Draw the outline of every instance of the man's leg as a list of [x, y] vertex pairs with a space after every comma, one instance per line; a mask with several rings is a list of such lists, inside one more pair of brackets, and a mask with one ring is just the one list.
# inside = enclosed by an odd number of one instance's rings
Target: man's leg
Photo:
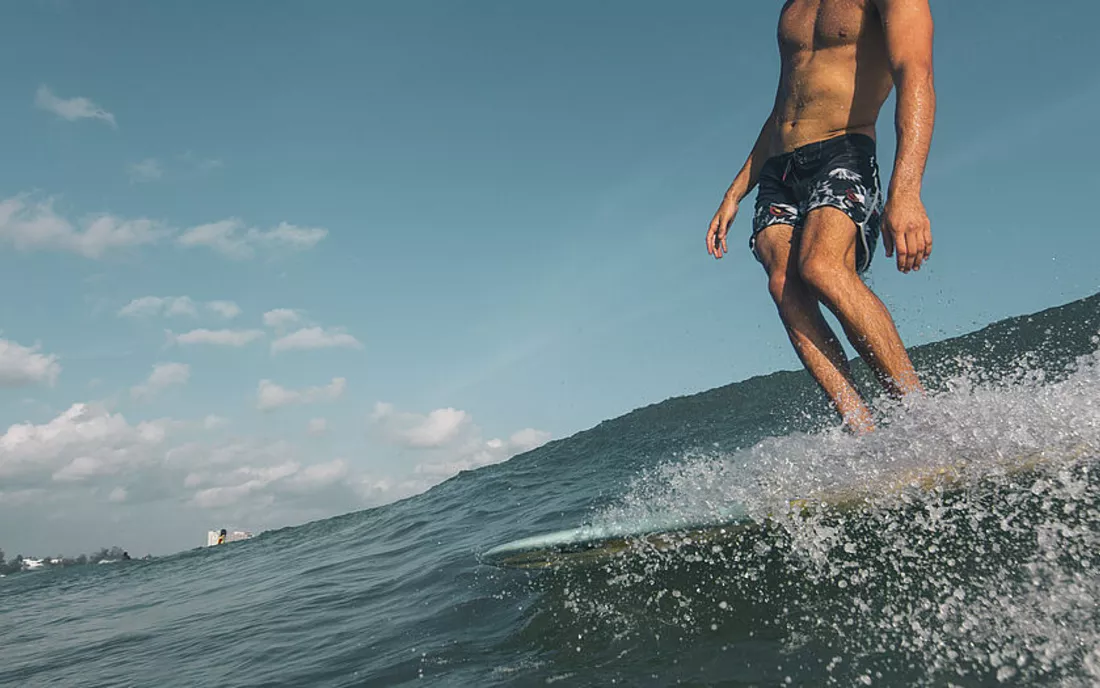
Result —
[[799, 276], [798, 242], [791, 242], [795, 232], [790, 225], [774, 224], [757, 234], [755, 248], [769, 276], [769, 289], [792, 344], [802, 362], [832, 401], [848, 426], [859, 433], [874, 429], [870, 413], [853, 384], [846, 356], [839, 341], [823, 317], [817, 298]]
[[798, 272], [804, 284], [837, 316], [853, 346], [870, 366], [883, 386], [895, 397], [923, 389], [889, 313], [881, 301], [862, 281], [855, 270], [856, 225], [842, 210], [826, 206], [807, 213], [799, 248]]

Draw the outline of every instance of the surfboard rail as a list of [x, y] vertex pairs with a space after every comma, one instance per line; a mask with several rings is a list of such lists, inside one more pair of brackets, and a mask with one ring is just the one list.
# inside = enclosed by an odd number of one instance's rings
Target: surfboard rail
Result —
[[[527, 537], [503, 543], [481, 553], [478, 558], [481, 563], [503, 568], [532, 569], [550, 569], [586, 565], [605, 562], [614, 557], [648, 549], [665, 550], [691, 544], [725, 541], [762, 528], [782, 515], [774, 512], [753, 519], [741, 505], [731, 504], [722, 511], [707, 518], [694, 520], [684, 515], [661, 515], [623, 522], [587, 525]], [[912, 469], [891, 475], [887, 474], [877, 481], [786, 500], [786, 514], [805, 517], [817, 512], [841, 513], [865, 507], [892, 495], [896, 496], [910, 490], [923, 491], [964, 489], [968, 481], [967, 460], [949, 464]], [[1035, 452], [998, 461], [995, 466], [1008, 475], [1035, 470], [1052, 459], [1045, 452]], [[1077, 459], [1084, 449], [1058, 453], [1062, 458]]]

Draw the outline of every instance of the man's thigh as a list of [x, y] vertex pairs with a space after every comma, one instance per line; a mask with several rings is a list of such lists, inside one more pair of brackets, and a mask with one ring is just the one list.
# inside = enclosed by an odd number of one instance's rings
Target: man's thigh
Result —
[[801, 232], [798, 255], [800, 271], [804, 270], [809, 266], [838, 268], [842, 267], [854, 274], [856, 270], [856, 245], [858, 228], [853, 220], [842, 210], [828, 205], [810, 211], [807, 215]]
[[797, 267], [797, 232], [793, 226], [786, 224], [772, 224], [759, 232], [755, 237], [753, 251], [769, 275], [786, 273], [789, 267]]

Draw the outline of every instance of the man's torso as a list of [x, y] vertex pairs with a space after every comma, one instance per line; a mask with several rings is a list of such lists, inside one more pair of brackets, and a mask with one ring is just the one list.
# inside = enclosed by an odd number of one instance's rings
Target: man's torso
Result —
[[772, 156], [806, 144], [847, 133], [862, 133], [874, 138], [874, 126], [880, 109], [893, 85], [881, 19], [874, 0], [787, 0], [781, 11], [778, 28], [778, 39], [782, 65], [776, 104], [776, 134], [770, 146]]

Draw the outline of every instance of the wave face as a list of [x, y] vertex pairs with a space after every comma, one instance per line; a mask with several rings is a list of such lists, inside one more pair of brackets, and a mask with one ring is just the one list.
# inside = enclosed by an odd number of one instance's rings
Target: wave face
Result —
[[[10, 576], [0, 582], [0, 684], [249, 686], [452, 685], [869, 685], [1098, 685], [1100, 673], [1100, 294], [915, 350], [913, 355], [931, 394], [886, 411], [879, 431], [861, 439], [840, 432], [820, 393], [804, 372], [781, 372], [641, 409], [494, 466], [463, 473], [421, 495], [387, 506], [272, 532], [230, 546], [198, 549], [151, 561]], [[966, 489], [876, 492], [857, 511], [774, 518], [759, 535], [716, 548], [689, 543], [665, 552], [646, 550], [593, 567], [563, 572], [504, 571], [478, 564], [477, 553], [505, 540], [579, 525], [671, 514], [699, 520], [734, 501], [761, 520], [789, 498], [818, 491], [850, 490], [909, 473], [962, 466]], [[1010, 472], [1004, 466], [1024, 456], [1039, 460], [1028, 472]], [[856, 366], [865, 391], [874, 389], [866, 370]]]

